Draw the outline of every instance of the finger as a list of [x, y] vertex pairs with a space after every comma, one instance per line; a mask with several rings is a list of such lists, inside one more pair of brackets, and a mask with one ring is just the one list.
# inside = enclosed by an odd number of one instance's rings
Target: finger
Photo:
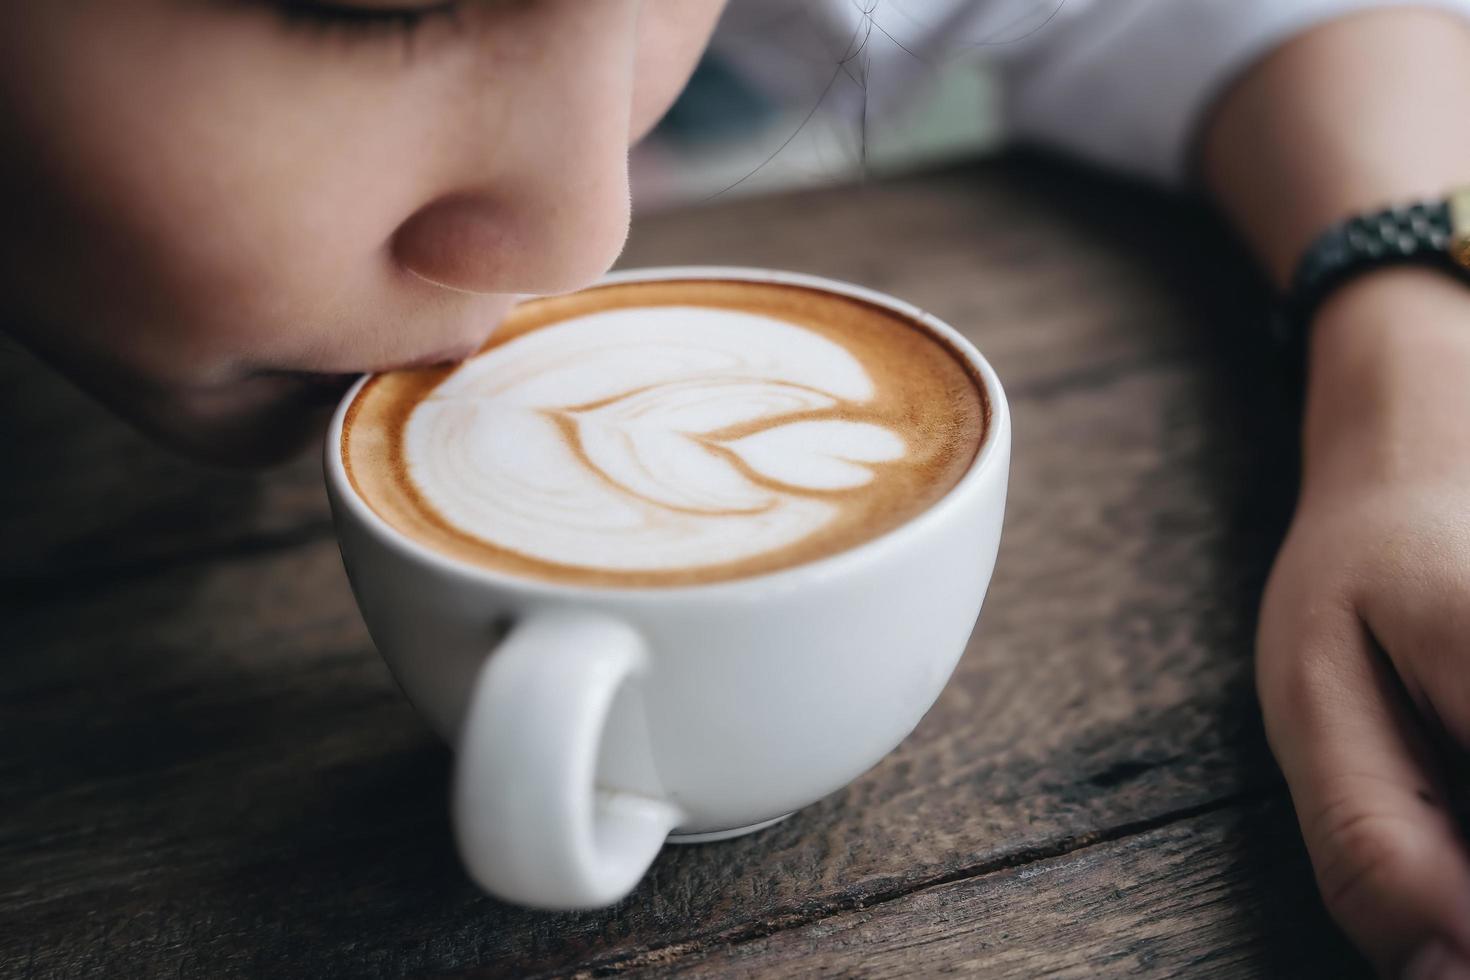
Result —
[[1438, 528], [1446, 555], [1434, 555], [1415, 568], [1394, 569], [1401, 585], [1396, 589], [1367, 592], [1360, 600], [1363, 619], [1371, 635], [1396, 639], [1386, 652], [1390, 660], [1399, 665], [1398, 674], [1406, 680], [1407, 693], [1438, 749], [1446, 749], [1451, 762], [1458, 756], [1462, 762], [1466, 748], [1470, 748], [1470, 688], [1465, 669], [1470, 656], [1465, 637], [1470, 637], [1470, 572], [1464, 557], [1470, 554], [1470, 532]]
[[1470, 976], [1470, 861], [1419, 731], [1396, 678], [1354, 614], [1345, 609], [1303, 631], [1287, 627], [1271, 630], [1263, 619], [1258, 676], [1268, 736], [1288, 782], [1322, 895], [1334, 918], [1386, 976], [1462, 959], [1466, 973], [1438, 972], [1426, 975]]

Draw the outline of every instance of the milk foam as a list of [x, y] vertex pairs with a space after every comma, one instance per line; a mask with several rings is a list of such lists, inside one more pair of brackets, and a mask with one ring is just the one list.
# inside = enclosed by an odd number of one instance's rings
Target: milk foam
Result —
[[412, 410], [402, 437], [409, 479], [444, 519], [463, 533], [543, 562], [621, 571], [668, 571], [742, 560], [797, 543], [835, 520], [840, 506], [829, 494], [867, 485], [877, 467], [904, 457], [904, 438], [887, 427], [841, 417], [874, 397], [874, 384], [859, 360], [837, 343], [792, 323], [750, 313], [686, 305], [602, 310], [544, 327], [495, 347], [459, 367]]

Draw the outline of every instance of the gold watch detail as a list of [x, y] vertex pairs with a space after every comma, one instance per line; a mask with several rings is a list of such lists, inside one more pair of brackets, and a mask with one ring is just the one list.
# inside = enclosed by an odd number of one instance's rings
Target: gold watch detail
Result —
[[1454, 262], [1463, 268], [1470, 269], [1470, 185], [1454, 189], [1448, 196], [1451, 230], [1451, 239], [1449, 245], [1449, 253]]

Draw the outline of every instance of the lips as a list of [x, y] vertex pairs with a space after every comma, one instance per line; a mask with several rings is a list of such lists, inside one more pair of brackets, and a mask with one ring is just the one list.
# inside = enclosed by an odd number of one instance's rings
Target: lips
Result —
[[434, 353], [422, 356], [411, 361], [378, 370], [411, 370], [458, 363], [473, 355], [480, 348], [479, 344], [472, 345], [460, 345], [442, 349]]
[[283, 372], [281, 376], [296, 382], [304, 400], [309, 403], [333, 404], [342, 397], [360, 375], [354, 374], [338, 374], [299, 372]]
[[256, 372], [257, 377], [289, 381], [307, 388], [329, 390], [341, 393], [363, 374], [402, 370], [414, 370], [456, 364], [471, 356], [479, 349], [479, 345], [469, 346], [464, 345], [445, 349], [404, 362], [396, 362], [387, 366], [365, 367], [359, 371], [343, 372], [319, 372], [275, 369]]

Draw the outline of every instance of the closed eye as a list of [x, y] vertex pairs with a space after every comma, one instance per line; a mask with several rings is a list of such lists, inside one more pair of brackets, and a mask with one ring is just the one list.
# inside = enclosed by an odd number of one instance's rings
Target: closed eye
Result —
[[367, 34], [387, 32], [393, 34], [410, 35], [431, 18], [444, 18], [454, 22], [461, 6], [460, 0], [434, 0], [417, 4], [411, 0], [379, 4], [366, 0], [355, 2], [338, 2], [334, 0], [281, 0], [276, 5], [282, 15], [293, 25], [330, 31], [337, 30]]

